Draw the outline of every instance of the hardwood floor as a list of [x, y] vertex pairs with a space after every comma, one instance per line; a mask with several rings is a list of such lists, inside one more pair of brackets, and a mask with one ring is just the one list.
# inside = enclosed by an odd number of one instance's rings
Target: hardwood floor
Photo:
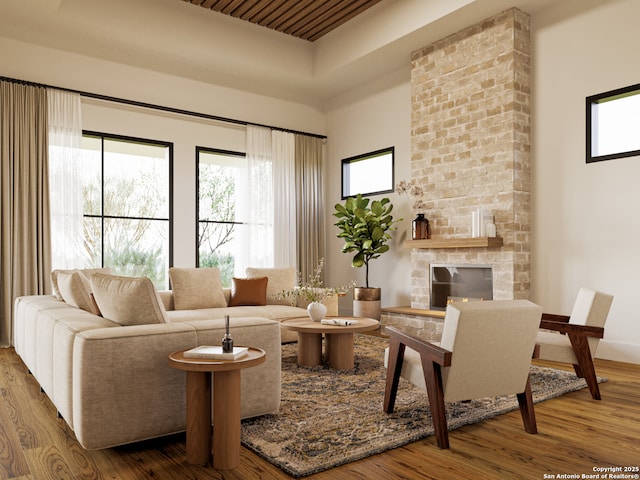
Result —
[[[638, 467], [640, 463], [640, 366], [599, 360], [595, 364], [598, 375], [609, 377], [609, 381], [601, 385], [602, 401], [593, 401], [586, 389], [535, 405], [539, 434], [530, 436], [524, 432], [518, 411], [450, 432], [450, 450], [439, 450], [433, 437], [306, 478], [310, 480], [384, 479], [515, 479], [574, 478], [597, 474], [595, 467]], [[63, 420], [57, 418], [55, 409], [12, 349], [0, 349], [0, 478], [9, 480], [85, 479], [156, 480], [211, 479], [284, 479], [292, 478], [245, 448], [241, 448], [241, 466], [235, 470], [224, 472], [186, 464], [184, 434], [114, 449], [87, 451], [79, 446], [72, 432]], [[640, 473], [636, 470], [626, 473], [633, 475]], [[544, 362], [538, 364], [560, 366]]]

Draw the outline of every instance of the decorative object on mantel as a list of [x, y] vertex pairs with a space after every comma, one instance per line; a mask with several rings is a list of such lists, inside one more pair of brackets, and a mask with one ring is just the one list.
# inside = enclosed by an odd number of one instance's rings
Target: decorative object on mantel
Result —
[[[390, 231], [395, 230], [394, 224], [403, 220], [402, 219], [394, 220], [391, 214], [393, 206], [388, 198], [373, 201], [369, 207], [369, 200], [359, 195], [347, 198], [344, 205], [336, 203], [333, 215], [339, 219], [335, 224], [341, 232], [336, 236], [344, 239], [345, 243], [342, 249], [343, 253], [357, 252], [350, 262], [353, 268], [365, 267], [365, 288], [359, 287], [354, 290], [354, 316], [364, 316], [380, 320], [380, 288], [365, 292], [364, 290], [369, 288], [369, 261], [375, 259], [390, 249], [386, 243], [391, 237]], [[360, 302], [374, 302], [365, 306]]]
[[480, 207], [472, 212], [472, 231], [471, 238], [490, 237], [496, 237], [496, 227], [494, 223], [494, 218], [493, 213]]
[[412, 240], [430, 239], [431, 235], [429, 221], [425, 216], [424, 210], [427, 208], [421, 197], [424, 195], [424, 189], [413, 180], [409, 182], [402, 180], [396, 186], [395, 191], [400, 194], [405, 194], [410, 198], [412, 209], [417, 212], [417, 216], [412, 222]]
[[415, 240], [430, 239], [430, 229], [429, 222], [422, 213], [418, 213], [416, 217], [412, 222], [412, 239]]
[[352, 281], [345, 285], [337, 287], [323, 287], [322, 272], [324, 265], [324, 258], [320, 259], [317, 267], [314, 273], [310, 274], [307, 282], [302, 282], [300, 273], [298, 271], [298, 286], [291, 290], [278, 292], [277, 299], [287, 298], [291, 299], [293, 304], [299, 298], [303, 298], [308, 302], [307, 311], [312, 321], [319, 322], [326, 316], [327, 308], [322, 302], [326, 298], [334, 295], [345, 296], [351, 289], [355, 287], [356, 282]]

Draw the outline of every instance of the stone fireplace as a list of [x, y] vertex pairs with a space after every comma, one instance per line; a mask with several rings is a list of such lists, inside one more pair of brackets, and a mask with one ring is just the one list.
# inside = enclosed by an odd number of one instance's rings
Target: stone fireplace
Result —
[[[510, 9], [414, 52], [412, 56], [412, 116], [411, 165], [412, 179], [424, 187], [425, 213], [431, 224], [431, 239], [413, 249], [411, 257], [412, 273], [411, 308], [430, 309], [429, 277], [431, 264], [471, 264], [492, 266], [493, 299], [528, 298], [530, 285], [530, 200], [530, 94], [529, 17], [518, 9]], [[464, 239], [472, 236], [472, 214], [479, 207], [493, 213], [497, 236], [502, 238], [501, 246], [442, 246], [441, 239]]]

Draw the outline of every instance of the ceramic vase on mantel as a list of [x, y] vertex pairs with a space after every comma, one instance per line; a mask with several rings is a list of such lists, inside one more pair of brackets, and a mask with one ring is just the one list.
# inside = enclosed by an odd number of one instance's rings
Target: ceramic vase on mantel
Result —
[[356, 287], [354, 290], [353, 313], [354, 317], [365, 317], [380, 320], [381, 310], [381, 288], [374, 288]]
[[327, 308], [323, 303], [315, 301], [317, 302], [312, 302], [308, 304], [307, 309], [308, 314], [311, 320], [315, 322], [320, 322], [326, 316]]

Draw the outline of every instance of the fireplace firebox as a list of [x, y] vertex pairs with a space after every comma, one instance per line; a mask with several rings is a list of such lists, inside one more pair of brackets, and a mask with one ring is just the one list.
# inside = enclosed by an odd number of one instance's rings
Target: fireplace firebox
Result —
[[448, 303], [458, 301], [476, 301], [493, 299], [493, 269], [491, 265], [449, 264], [430, 264], [430, 310], [445, 310]]

